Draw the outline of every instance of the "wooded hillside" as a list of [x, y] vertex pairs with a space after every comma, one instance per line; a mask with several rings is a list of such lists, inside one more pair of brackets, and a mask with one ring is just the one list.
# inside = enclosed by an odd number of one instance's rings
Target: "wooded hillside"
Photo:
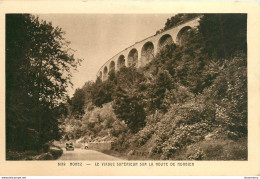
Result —
[[[171, 44], [162, 49], [149, 64], [144, 67], [137, 69], [133, 67], [123, 67], [117, 72], [111, 71], [107, 80], [102, 82], [99, 78], [94, 82], [87, 82], [84, 87], [76, 91], [70, 102], [70, 116], [66, 119], [64, 127], [70, 125], [66, 132], [67, 138], [72, 139], [84, 138], [88, 140], [98, 140], [106, 137], [114, 141], [113, 150], [120, 153], [124, 153], [133, 158], [137, 155], [138, 151], [143, 151], [142, 157], [152, 159], [183, 159], [206, 160], [247, 160], [247, 154], [247, 33], [247, 14], [204, 14], [200, 21], [200, 25], [196, 28], [189, 30], [182, 45]], [[181, 14], [168, 19], [163, 30], [181, 21]], [[139, 160], [141, 156], [136, 156]]]

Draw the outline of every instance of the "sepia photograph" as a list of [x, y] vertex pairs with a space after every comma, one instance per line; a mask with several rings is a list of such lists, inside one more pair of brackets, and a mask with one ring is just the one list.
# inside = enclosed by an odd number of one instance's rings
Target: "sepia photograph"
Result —
[[176, 2], [94, 2], [90, 1], [70, 2], [40, 2], [6, 2], [0, 4], [0, 34], [2, 34], [0, 53], [1, 58], [0, 93], [0, 175], [13, 176], [101, 176], [127, 175], [144, 176], [198, 176], [204, 175], [209, 176], [219, 175], [224, 176], [258, 176], [260, 163], [260, 112], [260, 72], [259, 53], [260, 43], [259, 38], [260, 12], [257, 3], [241, 2], [188, 3]]
[[6, 14], [6, 160], [247, 160], [247, 59], [247, 14], [232, 13], [224, 14], [196, 14], [181, 13], [177, 14], [64, 14]]

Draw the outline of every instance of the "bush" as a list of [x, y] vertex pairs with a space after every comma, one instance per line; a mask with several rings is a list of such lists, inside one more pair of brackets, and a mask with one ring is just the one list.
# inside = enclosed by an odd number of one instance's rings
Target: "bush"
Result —
[[229, 138], [236, 139], [247, 136], [247, 79], [246, 58], [244, 54], [239, 54], [229, 61], [225, 61], [223, 67], [219, 70], [219, 74], [213, 83], [211, 87], [205, 89], [203, 93], [205, 97], [211, 100], [215, 107], [216, 111], [215, 119], [226, 131], [226, 133]]
[[202, 152], [201, 148], [197, 148], [199, 149], [195, 149], [193, 152], [193, 153], [187, 155], [187, 159], [190, 160], [202, 160], [203, 159], [205, 155], [203, 151]]
[[243, 138], [238, 141], [226, 140], [222, 139], [205, 141], [201, 141], [195, 144], [193, 144], [184, 149], [185, 152], [179, 153], [177, 157], [177, 159], [184, 160], [182, 159], [199, 160], [247, 160], [247, 138]]

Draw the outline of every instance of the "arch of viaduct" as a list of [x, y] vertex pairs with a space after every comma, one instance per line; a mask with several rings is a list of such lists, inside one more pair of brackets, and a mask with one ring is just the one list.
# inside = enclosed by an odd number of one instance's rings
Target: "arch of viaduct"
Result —
[[169, 44], [174, 43], [181, 45], [182, 41], [181, 37], [186, 31], [199, 25], [199, 19], [202, 17], [197, 17], [186, 22], [167, 30], [149, 37], [141, 41], [137, 42], [129, 47], [123, 50], [114, 56], [105, 63], [99, 70], [96, 77], [101, 77], [102, 81], [106, 80], [109, 72], [112, 70], [118, 71], [121, 67], [125, 66], [127, 67], [133, 65], [138, 68], [144, 66], [151, 61], [154, 56], [158, 53], [160, 49]]

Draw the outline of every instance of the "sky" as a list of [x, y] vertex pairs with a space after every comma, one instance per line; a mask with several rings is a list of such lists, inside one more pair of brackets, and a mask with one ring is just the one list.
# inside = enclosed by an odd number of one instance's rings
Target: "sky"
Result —
[[163, 28], [167, 19], [175, 14], [37, 14], [39, 18], [52, 23], [53, 26], [58, 26], [63, 29], [66, 33], [64, 36], [67, 40], [71, 42], [70, 47], [75, 50], [75, 57], [83, 59], [81, 64], [76, 71], [73, 72], [72, 83], [74, 84], [73, 88], [68, 89], [70, 97], [72, 96], [77, 88], [81, 88], [89, 80], [96, 81], [96, 74], [101, 66], [109, 59], [122, 50], [134, 44], [135, 42], [140, 41], [150, 36], [155, 34], [157, 30]]

